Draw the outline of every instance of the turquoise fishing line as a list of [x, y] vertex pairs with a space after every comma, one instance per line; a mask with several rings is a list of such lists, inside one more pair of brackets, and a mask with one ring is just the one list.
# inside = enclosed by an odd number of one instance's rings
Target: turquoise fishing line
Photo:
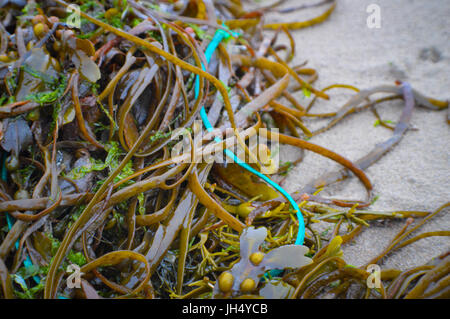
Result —
[[[271, 180], [270, 178], [256, 170], [252, 167], [238, 158], [232, 151], [225, 149], [225, 154], [242, 167], [266, 182], [283, 195], [289, 202], [295, 210], [299, 224], [299, 228], [295, 244], [298, 245], [302, 245], [304, 241], [305, 227], [302, 214], [297, 203], [293, 199], [288, 192], [287, 192], [280, 186]], [[205, 51], [206, 62], [209, 64], [211, 57], [220, 43], [225, 39], [229, 38], [230, 34], [223, 30], [218, 29], [215, 34], [212, 40], [207, 47]], [[205, 108], [203, 106], [200, 111], [200, 115], [204, 125], [209, 132], [214, 130], [208, 118]], [[199, 94], [199, 76], [197, 75], [195, 83], [195, 97], [197, 98]], [[214, 139], [217, 143], [222, 141], [218, 136]], [[206, 71], [205, 67], [202, 63], [202, 69]], [[233, 33], [233, 37], [238, 34]]]

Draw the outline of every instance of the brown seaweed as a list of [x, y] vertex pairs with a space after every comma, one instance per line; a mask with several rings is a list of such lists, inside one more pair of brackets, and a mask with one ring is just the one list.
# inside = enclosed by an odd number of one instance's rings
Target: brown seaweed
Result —
[[[425, 96], [406, 82], [360, 90], [352, 85], [334, 84], [321, 89], [314, 85], [319, 73], [305, 64], [293, 65], [295, 54], [294, 31], [324, 22], [334, 11], [337, 1], [330, 0], [282, 9], [283, 0], [248, 12], [240, 1], [162, 1], [151, 5], [144, 1], [71, 1], [79, 6], [80, 26], [70, 25], [69, 2], [56, 1], [19, 1], [0, 8], [0, 144], [2, 148], [2, 182], [0, 186], [0, 294], [2, 298], [337, 298], [448, 298], [449, 257], [447, 253], [422, 266], [407, 270], [388, 269], [381, 271], [381, 287], [370, 289], [366, 283], [371, 273], [345, 263], [341, 246], [356, 238], [373, 220], [406, 219], [405, 226], [380, 255], [369, 262], [374, 265], [395, 250], [427, 237], [450, 235], [449, 231], [430, 231], [411, 237], [412, 232], [449, 207], [448, 202], [433, 213], [421, 211], [375, 211], [370, 208], [373, 198], [371, 181], [365, 170], [396, 146], [408, 132], [413, 107], [423, 107], [435, 112], [447, 108], [449, 103]], [[274, 163], [249, 144], [255, 136], [316, 153], [341, 165], [341, 171], [325, 173], [291, 194], [301, 209], [306, 227], [306, 239], [304, 245], [293, 245], [300, 226], [287, 200], [266, 183], [230, 161], [205, 163], [193, 161], [200, 156], [211, 156], [227, 147], [241, 147], [246, 158], [254, 160], [251, 166], [262, 172]], [[340, 124], [343, 118], [364, 110], [372, 110], [382, 125], [394, 131], [392, 137], [376, 146], [365, 156], [355, 161], [307, 140]], [[339, 199], [320, 196], [321, 188], [355, 175], [367, 190], [365, 199]], [[335, 113], [312, 113], [316, 99], [329, 100], [328, 90], [352, 90], [353, 96]], [[271, 22], [264, 17], [271, 10], [283, 13], [306, 9], [319, 6], [323, 12], [307, 21]], [[382, 103], [394, 99], [404, 100], [403, 112], [394, 128], [381, 120], [376, 110]], [[217, 29], [231, 36], [221, 42], [208, 65], [204, 52]], [[203, 107], [216, 130], [198, 138], [200, 113]], [[323, 221], [335, 224], [331, 236], [320, 235], [312, 225]], [[83, 274], [78, 288], [70, 288], [70, 266], [77, 266]], [[305, 118], [328, 118], [328, 124], [313, 132], [305, 123]], [[300, 90], [313, 96], [309, 105], [301, 105], [296, 95]], [[177, 142], [185, 142], [187, 152], [173, 156]], [[276, 175], [283, 176], [295, 163], [281, 168]], [[420, 223], [408, 230], [413, 218], [421, 218]], [[280, 41], [279, 34], [287, 35], [288, 45]], [[22, 8], [5, 14], [13, 5]], [[171, 135], [180, 130], [185, 132], [175, 138]], [[381, 93], [385, 96], [375, 99], [371, 96]]]

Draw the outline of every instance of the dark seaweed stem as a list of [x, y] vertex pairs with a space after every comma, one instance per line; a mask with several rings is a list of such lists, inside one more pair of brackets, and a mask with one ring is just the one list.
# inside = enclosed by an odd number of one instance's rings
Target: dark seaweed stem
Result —
[[[405, 271], [393, 269], [381, 272], [382, 286], [368, 289], [366, 282], [370, 275], [365, 268], [356, 268], [346, 264], [340, 247], [358, 236], [374, 220], [406, 218], [406, 226], [372, 262], [376, 263], [392, 252], [424, 238], [449, 235], [449, 231], [430, 231], [407, 237], [438, 213], [448, 209], [448, 203], [433, 213], [421, 211], [377, 211], [370, 208], [374, 200], [371, 181], [365, 170], [397, 145], [407, 132], [414, 105], [434, 110], [446, 109], [449, 103], [426, 97], [405, 83], [362, 90], [350, 85], [332, 84], [320, 90], [314, 85], [319, 73], [305, 64], [293, 66], [295, 51], [294, 31], [324, 22], [334, 10], [337, 2], [329, 0], [282, 9], [283, 0], [269, 6], [281, 13], [317, 7], [323, 8], [321, 14], [306, 21], [270, 23], [268, 6], [249, 11], [238, 1], [179, 1], [175, 2], [121, 1], [74, 1], [80, 8], [80, 25], [73, 26], [67, 2], [30, 1], [22, 9], [9, 3], [0, 9], [0, 143], [3, 150], [0, 191], [0, 293], [3, 298], [288, 298], [425, 298], [448, 297], [448, 255], [443, 255], [428, 264]], [[245, 151], [246, 158], [255, 160], [254, 169], [272, 166], [271, 158], [260, 153], [264, 145], [251, 146], [254, 137], [278, 139], [280, 143], [318, 154], [341, 165], [343, 169], [318, 177], [292, 194], [302, 212], [306, 228], [304, 245], [295, 245], [299, 224], [295, 213], [278, 191], [228, 159], [224, 165], [215, 161], [213, 155], [238, 145]], [[385, 101], [404, 99], [405, 106], [390, 138], [356, 162], [307, 140], [338, 125], [344, 118], [357, 112], [380, 107]], [[363, 200], [327, 198], [319, 193], [323, 188], [354, 175], [364, 185], [368, 196]], [[335, 113], [312, 113], [311, 109], [318, 98], [329, 100], [331, 90], [352, 90], [355, 95]], [[201, 126], [196, 122], [204, 110], [216, 130], [196, 139]], [[78, 265], [83, 273], [79, 288], [69, 288], [68, 266]], [[209, 47], [217, 30], [230, 36], [217, 46], [208, 65], [205, 49]], [[328, 124], [320, 130], [311, 131], [304, 119], [329, 118]], [[301, 105], [296, 96], [297, 91], [312, 97], [308, 106]], [[286, 163], [277, 175], [284, 177], [302, 158], [293, 163]], [[335, 225], [321, 233], [315, 227], [323, 221]], [[181, 143], [187, 148], [181, 154], [174, 152]], [[170, 137], [179, 130], [186, 132], [177, 139]], [[414, 218], [423, 218], [416, 226], [409, 228]], [[287, 35], [288, 44], [281, 43], [280, 34]], [[208, 163], [191, 160], [208, 156]], [[386, 95], [372, 100], [372, 95], [379, 93]], [[278, 127], [278, 134], [267, 129]]]

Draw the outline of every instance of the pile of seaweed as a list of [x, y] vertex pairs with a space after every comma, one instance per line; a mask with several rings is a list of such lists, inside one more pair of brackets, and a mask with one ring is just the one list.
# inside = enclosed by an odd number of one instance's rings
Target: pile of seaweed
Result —
[[[0, 199], [0, 282], [2, 298], [449, 298], [450, 255], [437, 256], [429, 263], [406, 271], [388, 269], [369, 274], [366, 266], [355, 268], [344, 261], [341, 246], [352, 240], [375, 219], [405, 219], [405, 225], [384, 251], [367, 264], [375, 264], [391, 252], [425, 237], [450, 235], [446, 230], [412, 235], [419, 227], [449, 206], [449, 202], [433, 212], [411, 211], [386, 212], [369, 210], [373, 200], [372, 185], [364, 170], [397, 145], [407, 131], [413, 108], [446, 109], [449, 104], [425, 96], [405, 82], [362, 90], [349, 85], [334, 84], [322, 89], [314, 87], [318, 72], [303, 64], [295, 65], [295, 44], [292, 32], [325, 21], [337, 4], [329, 0], [288, 8], [279, 0], [268, 6], [246, 10], [240, 0], [202, 0], [154, 1], [116, 0], [44, 1], [0, 0], [0, 135], [2, 151]], [[313, 152], [339, 163], [343, 169], [322, 175], [292, 194], [283, 194], [258, 177], [264, 174], [274, 180], [287, 173], [293, 164], [282, 166], [271, 172], [274, 164], [263, 145], [252, 146], [250, 140], [256, 136]], [[382, 125], [393, 131], [392, 137], [355, 162], [330, 150], [309, 142], [309, 138], [332, 128], [351, 113], [372, 110]], [[318, 193], [326, 186], [354, 176], [359, 179], [367, 191], [367, 197], [359, 200], [328, 198]], [[223, 162], [191, 160], [200, 155], [209, 155], [238, 144], [258, 176], [228, 158]], [[329, 100], [328, 90], [353, 90], [353, 96], [335, 113], [312, 113], [316, 99]], [[323, 12], [309, 21], [273, 23], [267, 20], [267, 12], [295, 12], [315, 7]], [[394, 128], [378, 117], [375, 106], [392, 99], [404, 100], [404, 109]], [[328, 119], [327, 126], [310, 132], [303, 119]], [[328, 237], [313, 228], [322, 221], [335, 224]], [[196, 138], [206, 121], [216, 132]], [[224, 34], [209, 57], [206, 53], [219, 31]], [[309, 105], [299, 104], [298, 93], [311, 97]], [[186, 151], [173, 155], [180, 142]], [[174, 132], [181, 129], [183, 134], [174, 138]], [[302, 214], [291, 204], [294, 200]], [[290, 41], [280, 41], [280, 34]], [[420, 221], [410, 227], [415, 217]]]

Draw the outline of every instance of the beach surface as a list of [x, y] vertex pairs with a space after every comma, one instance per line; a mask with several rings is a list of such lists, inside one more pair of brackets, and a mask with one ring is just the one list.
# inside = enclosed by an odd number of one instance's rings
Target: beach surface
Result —
[[[413, 88], [427, 96], [443, 100], [450, 100], [450, 1], [434, 0], [371, 0], [339, 0], [335, 10], [327, 21], [309, 28], [293, 31], [296, 42], [296, 56], [291, 65], [298, 65], [307, 60], [307, 67], [317, 70], [319, 77], [313, 86], [320, 89], [336, 83], [347, 84], [366, 89], [385, 84], [393, 85], [396, 80], [409, 82]], [[381, 211], [410, 210], [432, 212], [450, 200], [450, 127], [447, 123], [447, 110], [437, 111], [416, 107], [413, 112], [411, 126], [399, 144], [365, 171], [374, 186], [374, 193], [378, 198], [369, 209]], [[328, 131], [310, 139], [314, 143], [330, 149], [354, 161], [367, 154], [375, 145], [392, 137], [392, 131], [376, 124], [376, 118], [369, 109], [349, 116]], [[352, 242], [344, 246], [344, 259], [350, 264], [361, 267], [385, 249], [391, 240], [404, 225], [405, 219], [378, 222], [374, 221]], [[423, 239], [390, 254], [379, 263], [383, 269], [391, 268], [406, 269], [426, 263], [435, 257], [450, 250], [450, 240], [446, 236]], [[283, 185], [290, 192], [299, 190], [309, 182], [327, 172], [340, 168], [338, 164], [310, 152], [305, 152], [303, 161], [290, 171]], [[321, 196], [344, 199], [365, 199], [366, 193], [361, 183], [354, 177], [326, 188], [321, 192]], [[337, 110], [355, 93], [344, 89], [330, 90], [330, 101], [318, 100], [313, 109], [314, 113], [332, 112]], [[316, 16], [325, 10], [327, 5], [283, 15], [272, 13], [266, 17], [266, 21], [301, 21]], [[383, 119], [395, 123], [399, 118], [404, 104], [403, 100], [395, 100], [377, 105], [377, 110]], [[437, 230], [450, 230], [450, 211], [448, 207], [414, 234]], [[372, 3], [380, 8], [380, 28], [368, 28], [367, 19], [372, 11], [368, 13], [367, 9]], [[302, 153], [291, 146], [282, 146], [281, 162], [296, 160]], [[305, 123], [312, 131], [326, 125], [327, 120], [305, 119]], [[307, 105], [311, 99], [299, 93], [298, 98], [301, 104]], [[311, 3], [307, 1], [289, 1], [283, 7]], [[269, 1], [259, 1], [259, 5], [266, 5]], [[318, 226], [317, 230], [324, 231], [323, 226]], [[413, 225], [422, 220], [417, 217]]]

